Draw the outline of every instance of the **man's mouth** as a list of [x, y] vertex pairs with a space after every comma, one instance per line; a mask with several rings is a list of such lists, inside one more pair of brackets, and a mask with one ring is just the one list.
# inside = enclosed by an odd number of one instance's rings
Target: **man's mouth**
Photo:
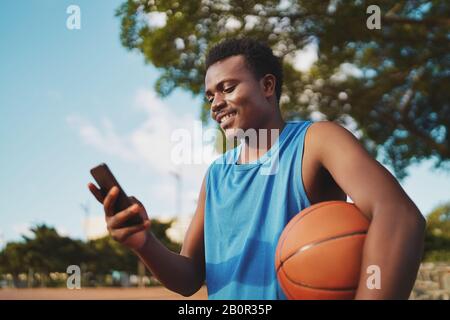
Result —
[[224, 128], [230, 125], [234, 120], [237, 114], [237, 112], [232, 112], [220, 118], [219, 121], [221, 127]]

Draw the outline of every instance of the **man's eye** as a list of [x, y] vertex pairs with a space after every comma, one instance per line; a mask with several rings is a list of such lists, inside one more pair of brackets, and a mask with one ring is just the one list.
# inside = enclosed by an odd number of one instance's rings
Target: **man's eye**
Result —
[[231, 86], [233, 87], [224, 88], [223, 91], [227, 93], [229, 93], [233, 91], [235, 87], [236, 86]]
[[[229, 93], [230, 93], [234, 90], [236, 86], [230, 86], [232, 87], [224, 88], [223, 87], [222, 92]], [[206, 101], [211, 104], [214, 101], [214, 97], [212, 96], [210, 97], [205, 97]]]

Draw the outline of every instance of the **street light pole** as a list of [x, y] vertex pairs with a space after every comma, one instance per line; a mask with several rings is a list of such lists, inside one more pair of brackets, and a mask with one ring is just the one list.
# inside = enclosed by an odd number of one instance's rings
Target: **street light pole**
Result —
[[86, 239], [86, 241], [88, 241], [89, 233], [89, 226], [90, 220], [89, 222], [90, 208], [89, 203], [87, 200], [86, 203], [81, 203], [80, 206], [85, 213], [85, 222], [83, 227]]
[[182, 199], [181, 176], [178, 172], [174, 171], [169, 172], [174, 176], [175, 180], [175, 192], [176, 206], [176, 210], [175, 214], [176, 216], [180, 216], [181, 215], [182, 207], [182, 202], [181, 204]]

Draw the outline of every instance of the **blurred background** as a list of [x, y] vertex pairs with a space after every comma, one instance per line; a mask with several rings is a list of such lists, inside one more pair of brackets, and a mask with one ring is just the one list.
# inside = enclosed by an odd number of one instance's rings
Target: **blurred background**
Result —
[[[55, 0], [13, 0], [0, 2], [0, 193], [0, 294], [0, 298], [12, 297], [12, 288], [66, 287], [68, 265], [80, 265], [82, 272], [82, 287], [157, 287], [158, 283], [142, 266], [134, 255], [107, 236], [102, 209], [85, 186], [91, 179], [89, 169], [101, 162], [108, 164], [128, 194], [141, 200], [153, 221], [152, 230], [170, 249], [178, 251], [194, 211], [201, 182], [208, 166], [219, 155], [216, 141], [202, 137], [194, 128], [218, 128], [209, 119], [209, 109], [204, 98], [204, 55], [208, 49], [223, 38], [250, 36], [266, 41], [283, 61], [285, 75], [281, 108], [285, 120], [328, 120], [337, 122], [349, 129], [375, 158], [393, 173], [428, 221], [424, 260], [412, 299], [448, 299], [450, 295], [450, 144], [449, 136], [450, 102], [450, 4], [446, 1], [378, 1], [375, 10], [366, 10], [372, 3], [364, 1], [332, 1], [152, 0], [73, 1]], [[171, 136], [176, 129], [186, 129], [194, 138], [185, 145], [203, 160], [190, 164], [176, 164], [170, 159], [174, 144]]]

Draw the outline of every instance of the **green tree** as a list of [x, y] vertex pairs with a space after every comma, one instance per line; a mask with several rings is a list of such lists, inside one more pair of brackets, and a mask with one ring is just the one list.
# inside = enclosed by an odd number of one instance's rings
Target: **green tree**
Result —
[[14, 242], [9, 242], [5, 247], [0, 253], [0, 274], [11, 273], [14, 275], [21, 273], [27, 272], [27, 266], [23, 262], [23, 257], [25, 254], [25, 249], [22, 243]]
[[[101, 238], [89, 241], [88, 245], [90, 249], [89, 270], [95, 273], [105, 274], [115, 270], [125, 271], [131, 273], [136, 273], [138, 260], [137, 256], [130, 250], [113, 239], [109, 235]], [[162, 222], [156, 219], [152, 219], [151, 232], [167, 247], [171, 250], [178, 253], [181, 248], [180, 244], [175, 243], [168, 238], [166, 234], [167, 229], [169, 229], [174, 220], [167, 222]]]
[[437, 207], [427, 217], [427, 224], [425, 240], [425, 260], [432, 261], [450, 261], [450, 202]]
[[169, 239], [166, 233], [167, 231], [171, 226], [174, 222], [174, 219], [171, 220], [167, 222], [162, 222], [155, 219], [152, 219], [152, 223], [150, 228], [153, 233], [157, 239], [158, 239], [170, 250], [174, 252], [179, 253], [181, 249], [181, 244], [173, 242], [173, 241]]
[[[155, 88], [161, 97], [168, 96], [176, 87], [189, 91], [195, 96], [204, 94], [204, 54], [210, 47], [224, 38], [249, 36], [266, 41], [283, 60], [285, 79], [281, 107], [285, 119], [310, 119], [317, 116], [349, 126], [355, 124], [365, 148], [374, 156], [379, 155], [384, 163], [391, 165], [399, 179], [407, 176], [406, 168], [412, 163], [429, 158], [435, 159], [435, 168], [448, 168], [450, 157], [449, 127], [450, 123], [450, 55], [449, 51], [450, 3], [446, 1], [404, 0], [377, 1], [381, 11], [381, 29], [369, 30], [366, 25], [369, 14], [365, 12], [371, 1], [319, 1], [297, 0], [276, 1], [234, 0], [223, 1], [209, 0], [201, 1], [179, 0], [127, 0], [117, 10], [116, 14], [121, 20], [121, 42], [127, 49], [140, 51], [146, 60], [162, 71]], [[301, 72], [293, 66], [296, 52], [312, 42], [318, 45], [318, 60], [308, 72]], [[164, 26], [154, 27], [155, 13], [161, 13], [167, 21]], [[204, 101], [202, 109], [202, 119], [207, 122], [209, 105]]]
[[[22, 236], [22, 241], [7, 243], [6, 247], [0, 252], [0, 274], [11, 273], [17, 284], [19, 274], [23, 273], [27, 274], [31, 269], [35, 273], [39, 273], [44, 278], [42, 285], [49, 285], [50, 283], [47, 277], [50, 272], [58, 272], [65, 273], [69, 265], [79, 265], [82, 269], [82, 273], [88, 276], [89, 285], [96, 281], [101, 283], [104, 275], [109, 274], [113, 271], [120, 271], [137, 274], [138, 258], [133, 252], [108, 236], [86, 242], [59, 235], [55, 229], [44, 224], [31, 228], [32, 237]], [[179, 252], [181, 248], [180, 244], [172, 242], [166, 235], [166, 231], [174, 221], [164, 222], [153, 219], [151, 229], [157, 238], [172, 251]]]
[[42, 224], [31, 228], [32, 237], [22, 236], [24, 241], [16, 242], [9, 242], [6, 246], [0, 253], [0, 273], [11, 273], [17, 282], [17, 276], [21, 273], [27, 273], [31, 270], [35, 273], [41, 274], [43, 278], [42, 283], [45, 285], [48, 280], [47, 275], [51, 272], [66, 272], [67, 267], [74, 264], [79, 265], [83, 262], [89, 260], [89, 253], [86, 246], [82, 241], [60, 236], [54, 228]]
[[89, 241], [87, 245], [90, 247], [91, 256], [87, 264], [89, 271], [95, 274], [108, 274], [115, 270], [128, 272], [131, 273], [136, 273], [137, 268], [138, 258], [134, 255], [132, 251], [128, 249], [113, 239], [109, 235], [101, 238]]

